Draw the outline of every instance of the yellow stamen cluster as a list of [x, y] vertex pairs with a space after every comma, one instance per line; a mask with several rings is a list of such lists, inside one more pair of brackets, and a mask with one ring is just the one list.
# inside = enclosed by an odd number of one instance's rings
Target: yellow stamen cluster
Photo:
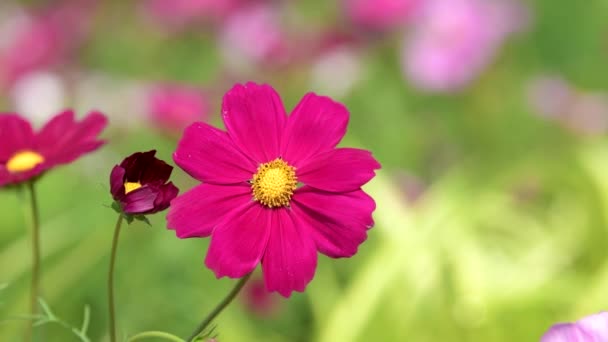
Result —
[[10, 158], [7, 162], [6, 167], [9, 172], [14, 173], [29, 171], [33, 169], [38, 165], [44, 162], [44, 157], [38, 153], [33, 151], [26, 150], [17, 153]]
[[253, 176], [252, 183], [253, 196], [254, 200], [270, 208], [288, 206], [292, 196], [297, 186], [297, 180], [295, 171], [295, 167], [291, 166], [280, 158], [278, 158], [270, 162], [261, 164]]
[[124, 184], [125, 190], [125, 194], [127, 194], [142, 187], [142, 185], [138, 182], [125, 182]]

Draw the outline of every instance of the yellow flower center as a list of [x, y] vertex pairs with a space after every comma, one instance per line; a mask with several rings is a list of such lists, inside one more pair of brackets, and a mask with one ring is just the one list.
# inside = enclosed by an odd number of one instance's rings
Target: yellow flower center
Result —
[[278, 158], [270, 162], [261, 164], [253, 176], [252, 183], [253, 199], [270, 208], [280, 207], [289, 205], [292, 196], [297, 184], [297, 180], [295, 172], [295, 167], [291, 166], [280, 158]]
[[127, 194], [142, 187], [141, 183], [137, 182], [125, 182], [124, 184], [125, 190], [125, 194]]
[[6, 167], [9, 172], [14, 173], [29, 171], [33, 169], [38, 165], [44, 161], [44, 157], [38, 153], [33, 151], [26, 150], [17, 153], [10, 158], [7, 163]]

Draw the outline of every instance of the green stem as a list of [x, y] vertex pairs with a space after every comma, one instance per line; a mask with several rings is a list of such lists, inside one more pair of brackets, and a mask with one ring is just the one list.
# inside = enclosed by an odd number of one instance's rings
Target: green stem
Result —
[[[40, 271], [41, 265], [40, 258], [40, 242], [39, 211], [36, 194], [34, 186], [34, 181], [27, 182], [27, 187], [30, 194], [30, 199], [31, 215], [32, 219], [31, 223], [32, 231], [32, 269], [30, 291], [30, 313], [33, 317], [38, 313], [38, 299], [40, 291]], [[33, 335], [33, 323], [28, 325], [26, 332], [26, 340], [31, 342]]]
[[130, 342], [147, 338], [161, 338], [165, 339], [169, 341], [180, 342], [185, 342], [184, 340], [174, 335], [165, 332], [157, 331], [147, 331], [149, 332], [145, 332], [139, 333], [131, 337], [126, 341]]
[[204, 331], [213, 320], [216, 317], [230, 304], [240, 291], [251, 276], [253, 272], [251, 272], [240, 279], [232, 290], [208, 315], [197, 327], [194, 331], [186, 341], [191, 342]]
[[116, 256], [117, 247], [120, 233], [121, 226], [124, 218], [121, 212], [116, 223], [113, 239], [112, 246], [110, 263], [108, 277], [108, 294], [109, 316], [109, 333], [111, 342], [116, 342], [116, 334], [114, 294], [114, 272]]

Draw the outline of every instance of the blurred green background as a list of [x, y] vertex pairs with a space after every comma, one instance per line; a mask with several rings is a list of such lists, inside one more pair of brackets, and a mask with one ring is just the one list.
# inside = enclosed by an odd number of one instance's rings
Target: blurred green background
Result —
[[[538, 0], [519, 4], [526, 8], [526, 28], [508, 38], [474, 79], [456, 91], [435, 92], [418, 89], [402, 71], [402, 47], [410, 29], [405, 27], [386, 32], [360, 32], [344, 19], [343, 6], [336, 1], [278, 1], [293, 40], [305, 33], [339, 28], [343, 33], [355, 30], [358, 80], [349, 85], [348, 90], [330, 95], [350, 108], [351, 118], [344, 145], [370, 149], [384, 167], [365, 188], [377, 201], [376, 224], [354, 258], [335, 260], [321, 256], [316, 275], [304, 293], [295, 293], [287, 300], [275, 297], [273, 312], [262, 314], [249, 310], [242, 296], [216, 320], [219, 341], [536, 341], [554, 322], [567, 321], [608, 308], [608, 262], [605, 244], [608, 240], [608, 140], [601, 125], [608, 112], [598, 104], [588, 131], [576, 124], [581, 118], [572, 113], [567, 120], [540, 115], [530, 100], [530, 85], [543, 74], [560, 75], [580, 97], [591, 93], [601, 99], [608, 90], [608, 1], [601, 0], [572, 1]], [[139, 86], [157, 83], [183, 84], [204, 90], [210, 101], [209, 121], [218, 127], [221, 97], [235, 82], [267, 82], [277, 89], [289, 110], [307, 91], [327, 92], [310, 78], [317, 55], [286, 64], [256, 63], [247, 68], [231, 68], [221, 50], [218, 23], [166, 28], [140, 13], [140, 1], [101, 1], [87, 19], [91, 26], [86, 37], [65, 62], [49, 68], [64, 87], [62, 107], [76, 107], [81, 115], [94, 106], [108, 115], [111, 121], [103, 135], [109, 142], [102, 150], [48, 173], [37, 183], [42, 220], [43, 296], [58, 316], [78, 327], [86, 304], [91, 308], [90, 338], [94, 341], [107, 340], [106, 277], [115, 214], [111, 209], [108, 179], [111, 167], [133, 152], [156, 148], [160, 158], [170, 161], [180, 133], [167, 133], [144, 118], [141, 107], [129, 105]], [[119, 248], [116, 294], [120, 336], [147, 330], [161, 330], [185, 337], [235, 282], [227, 279], [217, 280], [203, 263], [209, 239], [178, 240], [166, 227], [164, 213], [151, 217], [152, 228], [137, 222], [123, 230]], [[9, 319], [27, 312], [30, 258], [27, 197], [14, 188], [0, 191], [0, 284], [7, 284], [0, 292], [0, 341], [19, 341], [25, 323]], [[9, 10], [39, 10], [57, 5], [55, 1], [3, 1], [0, 23], [10, 21]], [[56, 324], [38, 327], [40, 341], [77, 341], [70, 331]], [[16, 111], [14, 91], [0, 93], [0, 111]], [[177, 167], [172, 178], [183, 192], [196, 183]], [[88, 87], [89, 100], [78, 87]], [[82, 80], [95, 79], [93, 86]]]

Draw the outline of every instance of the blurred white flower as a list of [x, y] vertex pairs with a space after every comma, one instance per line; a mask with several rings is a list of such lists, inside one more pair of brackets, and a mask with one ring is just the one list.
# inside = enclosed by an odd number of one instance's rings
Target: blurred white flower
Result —
[[54, 115], [65, 109], [66, 105], [66, 89], [64, 81], [57, 75], [53, 73], [40, 71], [27, 74], [18, 80], [11, 89], [10, 93], [16, 111], [30, 120], [36, 123], [41, 123], [45, 122]]

